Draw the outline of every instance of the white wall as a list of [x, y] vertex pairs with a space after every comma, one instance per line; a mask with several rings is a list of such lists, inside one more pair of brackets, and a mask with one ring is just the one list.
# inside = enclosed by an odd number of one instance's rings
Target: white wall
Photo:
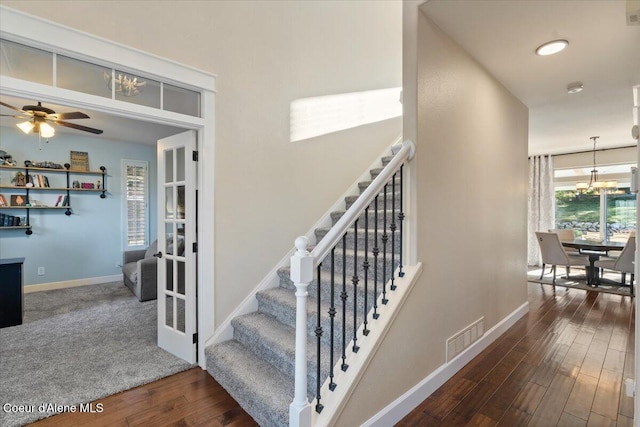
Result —
[[[417, 70], [418, 96], [416, 169], [418, 202], [417, 222], [418, 236], [418, 260], [424, 263], [424, 271], [339, 419], [338, 426], [360, 425], [445, 363], [445, 344], [447, 339], [481, 317], [485, 317], [486, 331], [526, 302], [527, 156], [528, 110], [469, 55], [420, 12], [406, 14], [407, 19], [417, 19]], [[412, 21], [406, 23], [405, 30], [411, 28]], [[406, 7], [417, 7], [407, 2]]]
[[[137, 1], [82, 2], [74, 1], [2, 1], [5, 5], [217, 74], [216, 116], [215, 309], [216, 324], [220, 324], [271, 269], [292, 247], [295, 237], [305, 232], [401, 131], [400, 119], [394, 119], [297, 143], [289, 143], [289, 104], [298, 98], [401, 86], [401, 2], [393, 1], [295, 1], [171, 1], [159, 2]], [[211, 239], [215, 236], [199, 236], [200, 239]]]
[[[88, 152], [90, 169], [98, 171], [100, 166], [105, 166], [107, 171], [107, 198], [101, 199], [98, 193], [71, 192], [72, 215], [66, 216], [63, 210], [30, 210], [30, 218], [33, 234], [28, 237], [23, 230], [0, 230], [0, 258], [25, 257], [24, 283], [26, 287], [30, 285], [96, 278], [121, 274], [121, 268], [116, 266], [122, 262], [121, 175], [121, 159], [149, 161], [150, 195], [150, 206], [156, 208], [156, 145], [146, 145], [99, 139], [94, 137], [58, 133], [48, 144], [42, 142], [42, 150], [38, 150], [38, 137], [25, 135], [15, 127], [1, 127], [0, 132], [0, 149], [5, 150], [22, 166], [25, 160], [38, 161], [50, 161], [61, 164], [69, 162], [71, 150]], [[58, 195], [65, 192], [32, 191], [30, 197], [50, 205], [54, 205]], [[38, 172], [48, 177], [52, 186], [66, 186], [65, 174]], [[155, 208], [150, 216], [150, 235], [153, 240], [156, 234], [156, 221]], [[14, 173], [1, 169], [2, 185], [9, 185]], [[102, 177], [92, 175], [74, 177], [81, 181], [94, 182]], [[24, 210], [2, 210], [6, 214], [22, 216], [27, 214]], [[20, 194], [13, 191], [0, 189], [7, 199], [10, 194]], [[45, 276], [36, 275], [38, 267], [45, 267]]]

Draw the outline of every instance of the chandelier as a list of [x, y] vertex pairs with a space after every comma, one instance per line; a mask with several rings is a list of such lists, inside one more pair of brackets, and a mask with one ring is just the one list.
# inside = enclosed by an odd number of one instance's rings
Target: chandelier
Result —
[[104, 79], [110, 91], [115, 85], [115, 92], [127, 97], [137, 96], [142, 94], [142, 88], [146, 85], [146, 81], [138, 81], [136, 77], [131, 77], [125, 74], [118, 73], [117, 78], [114, 78], [111, 73], [104, 72]]
[[576, 182], [576, 190], [583, 193], [593, 189], [596, 193], [602, 190], [606, 192], [611, 192], [617, 190], [617, 181], [613, 180], [608, 181], [604, 181], [600, 180], [598, 175], [598, 171], [596, 167], [596, 142], [599, 136], [594, 136], [589, 138], [593, 141], [593, 168], [590, 173], [590, 178], [589, 182]]

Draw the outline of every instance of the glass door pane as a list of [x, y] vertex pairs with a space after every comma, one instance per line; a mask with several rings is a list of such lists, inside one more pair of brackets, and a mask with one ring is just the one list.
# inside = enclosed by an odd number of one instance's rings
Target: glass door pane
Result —
[[593, 192], [589, 193], [581, 194], [573, 190], [560, 190], [556, 192], [556, 228], [579, 230], [578, 235], [581, 234], [585, 237], [594, 237], [599, 236], [600, 230], [600, 216], [601, 196]]
[[636, 232], [636, 195], [630, 192], [630, 188], [619, 188], [616, 193], [607, 195], [606, 210], [606, 214], [607, 236], [610, 240], [626, 242], [631, 233]]

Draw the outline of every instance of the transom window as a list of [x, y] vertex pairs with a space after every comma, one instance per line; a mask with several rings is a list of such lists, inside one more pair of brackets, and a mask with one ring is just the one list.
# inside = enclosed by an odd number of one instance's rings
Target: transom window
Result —
[[0, 38], [0, 73], [6, 76], [116, 100], [201, 118], [201, 96], [199, 92], [176, 86], [142, 74], [120, 69], [111, 68], [74, 58], [31, 47]]

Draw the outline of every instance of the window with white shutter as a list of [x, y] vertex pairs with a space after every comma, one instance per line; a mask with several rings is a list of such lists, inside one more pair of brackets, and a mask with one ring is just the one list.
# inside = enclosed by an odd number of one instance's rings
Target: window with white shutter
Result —
[[123, 250], [129, 250], [142, 249], [148, 247], [149, 225], [148, 200], [148, 162], [129, 160], [122, 160], [123, 206]]

